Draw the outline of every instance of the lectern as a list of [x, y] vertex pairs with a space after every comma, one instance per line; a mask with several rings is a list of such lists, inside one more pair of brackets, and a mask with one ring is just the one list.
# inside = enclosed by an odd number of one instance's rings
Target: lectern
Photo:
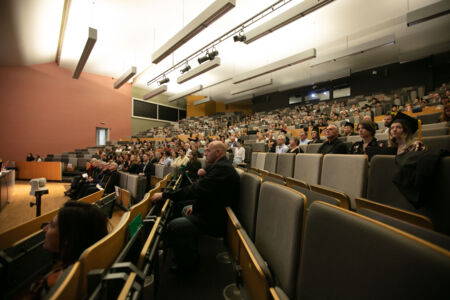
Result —
[[31, 179], [30, 182], [31, 188], [30, 195], [35, 196], [36, 198], [36, 202], [30, 202], [30, 207], [32, 207], [36, 204], [36, 217], [40, 216], [41, 214], [41, 199], [42, 195], [47, 194], [49, 193], [47, 188], [46, 185], [46, 179], [44, 178], [37, 178], [35, 179]]

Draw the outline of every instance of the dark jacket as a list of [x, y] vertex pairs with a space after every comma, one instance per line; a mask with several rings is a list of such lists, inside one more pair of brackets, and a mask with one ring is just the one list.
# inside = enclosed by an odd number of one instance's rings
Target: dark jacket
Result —
[[169, 198], [174, 201], [194, 200], [192, 215], [199, 217], [198, 218], [201, 223], [200, 226], [205, 226], [205, 230], [211, 234], [216, 235], [223, 235], [225, 231], [226, 219], [226, 215], [225, 206], [233, 206], [239, 197], [240, 177], [230, 162], [224, 157], [215, 164], [207, 168], [207, 174], [192, 184], [178, 189], [174, 191], [168, 190], [164, 191], [163, 195], [163, 199]]
[[331, 153], [334, 154], [347, 154], [348, 152], [347, 146], [341, 141], [337, 138], [336, 138], [330, 142], [326, 141], [324, 141], [318, 150], [318, 153], [327, 154]]
[[364, 148], [363, 146], [364, 142], [363, 141], [355, 142], [352, 146], [350, 152], [350, 154], [367, 154], [371, 152], [370, 148], [382, 148], [386, 147], [385, 143], [383, 142], [377, 141], [376, 137], [375, 139], [374, 137], [370, 143], [369, 143], [364, 152]]

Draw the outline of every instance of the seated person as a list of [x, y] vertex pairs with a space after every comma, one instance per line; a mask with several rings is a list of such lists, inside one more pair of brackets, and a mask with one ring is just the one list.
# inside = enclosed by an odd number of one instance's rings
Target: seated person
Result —
[[169, 222], [167, 230], [167, 235], [169, 246], [173, 248], [175, 266], [171, 269], [175, 272], [196, 267], [198, 259], [197, 244], [197, 239], [200, 234], [207, 234], [215, 236], [224, 236], [226, 229], [226, 206], [233, 206], [239, 194], [240, 178], [232, 164], [226, 158], [226, 145], [218, 140], [210, 143], [205, 151], [206, 161], [208, 164], [207, 171], [201, 169], [205, 174], [197, 181], [192, 184], [185, 186], [175, 190], [165, 190], [164, 193], [156, 193], [151, 197], [151, 201], [154, 202], [167, 199], [171, 199], [175, 203], [188, 200], [193, 200], [193, 206], [187, 209], [185, 215], [174, 219]]
[[43, 298], [49, 292], [65, 269], [78, 260], [82, 252], [108, 234], [107, 225], [107, 216], [97, 207], [88, 203], [73, 201], [67, 201], [50, 223], [43, 229], [45, 233], [45, 238], [43, 248], [58, 255], [58, 260], [49, 273], [31, 285], [30, 289], [21, 293], [19, 299], [38, 299]]
[[189, 158], [185, 155], [185, 151], [183, 148], [179, 148], [181, 149], [178, 152], [178, 158], [177, 156], [175, 160], [172, 160], [172, 166], [181, 167], [182, 165], [186, 166], [189, 161]]
[[32, 154], [33, 153], [28, 153], [27, 156], [26, 161], [28, 162], [36, 160], [35, 159]]
[[300, 137], [299, 144], [304, 145], [302, 144], [307, 144], [311, 141], [308, 139], [307, 140], [307, 135], [305, 131], [304, 130], [300, 132]]
[[115, 192], [115, 186], [120, 186], [120, 175], [117, 171], [117, 163], [112, 162], [107, 164], [105, 162], [103, 171], [101, 174], [100, 180], [96, 179], [98, 181], [85, 184], [82, 187], [78, 197], [81, 198], [96, 192], [103, 189], [105, 195]]
[[384, 117], [384, 125], [386, 129], [385, 129], [384, 133], [389, 133], [389, 128], [392, 122], [393, 118], [392, 112], [388, 112]]
[[290, 140], [290, 147], [288, 153], [294, 153], [296, 154], [305, 152], [299, 147], [300, 142], [298, 138], [295, 137]]
[[377, 147], [381, 148], [385, 147], [384, 143], [378, 142], [375, 136], [376, 131], [374, 123], [366, 120], [362, 120], [358, 125], [358, 130], [359, 134], [363, 141], [356, 142], [351, 146], [350, 154], [368, 154], [369, 148], [377, 148]]
[[143, 162], [139, 175], [142, 176], [146, 176], [146, 191], [148, 191], [151, 187], [151, 183], [150, 185], [151, 179], [151, 175], [155, 173], [155, 168], [154, 164], [150, 162], [150, 158], [148, 154], [144, 154], [143, 157]]
[[392, 122], [389, 133], [389, 146], [397, 150], [394, 152], [398, 155], [408, 152], [425, 151], [427, 150], [426, 146], [420, 141], [414, 139], [414, 134], [418, 128], [418, 120], [403, 113], [399, 112], [395, 117]]
[[275, 153], [286, 153], [288, 150], [288, 148], [285, 143], [286, 141], [286, 140], [285, 136], [281, 135], [279, 135], [276, 141], [277, 146], [275, 148]]
[[311, 140], [308, 144], [316, 143], [320, 143], [324, 142], [320, 139], [320, 135], [319, 132], [320, 132], [318, 127], [314, 127], [311, 132]]
[[345, 136], [350, 136], [355, 135], [354, 132], [354, 124], [350, 122], [345, 122], [344, 126], [342, 128], [342, 135]]
[[244, 163], [245, 159], [245, 148], [242, 146], [243, 142], [242, 140], [238, 139], [237, 143], [237, 147], [234, 147], [234, 152], [233, 163], [234, 165], [238, 165]]
[[195, 180], [198, 179], [198, 172], [201, 168], [201, 163], [198, 159], [198, 154], [196, 151], [192, 151], [190, 157], [189, 162], [188, 162], [186, 167], [186, 171], [191, 180]]
[[141, 167], [138, 161], [138, 160], [135, 155], [131, 155], [130, 160], [131, 163], [128, 169], [128, 172], [131, 174], [138, 174], [140, 171]]
[[96, 167], [97, 165], [97, 159], [93, 157], [90, 161], [89, 166], [86, 170], [86, 174], [87, 176], [86, 178], [81, 175], [74, 176], [74, 178], [72, 179], [70, 188], [63, 194], [66, 196], [71, 196], [72, 193], [79, 188], [80, 185], [90, 178], [92, 178], [93, 173], [95, 169], [98, 170]]
[[337, 126], [333, 124], [330, 124], [324, 131], [324, 132], [326, 139], [323, 143], [318, 150], [318, 153], [327, 154], [331, 153], [336, 154], [347, 154], [348, 152], [347, 147], [343, 142], [338, 139], [338, 135], [339, 135]]

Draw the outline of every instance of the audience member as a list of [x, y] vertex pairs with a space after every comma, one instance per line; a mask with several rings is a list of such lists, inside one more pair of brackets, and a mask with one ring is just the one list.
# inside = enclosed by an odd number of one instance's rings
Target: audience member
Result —
[[237, 143], [237, 147], [234, 148], [234, 152], [233, 163], [234, 165], [238, 165], [244, 163], [245, 159], [245, 149], [242, 145], [243, 141], [242, 140], [238, 140]]
[[331, 124], [324, 130], [324, 134], [326, 138], [326, 139], [323, 143], [318, 150], [318, 153], [327, 154], [331, 153], [338, 154], [344, 154], [348, 153], [347, 147], [346, 146], [343, 142], [338, 139], [338, 135], [339, 135], [337, 126], [333, 124]]
[[367, 150], [370, 148], [384, 148], [384, 143], [378, 142], [375, 136], [376, 130], [373, 122], [366, 120], [362, 120], [358, 125], [358, 129], [359, 135], [362, 139], [362, 141], [356, 142], [351, 146], [350, 154], [368, 154]]
[[422, 142], [414, 139], [413, 135], [417, 131], [418, 127], [418, 120], [403, 113], [399, 112], [395, 117], [392, 122], [390, 129], [389, 136], [389, 146], [396, 148], [396, 155], [402, 154], [406, 152], [425, 151], [426, 147]]
[[311, 141], [308, 139], [307, 138], [306, 132], [304, 130], [299, 132], [301, 133], [299, 134], [300, 138], [299, 143], [300, 145], [307, 144]]
[[26, 161], [31, 162], [29, 161], [34, 161], [35, 159], [32, 154], [33, 153], [28, 153], [27, 156]]
[[277, 138], [276, 142], [277, 144], [275, 152], [278, 153], [286, 153], [288, 151], [288, 147], [286, 146], [285, 141], [286, 141], [285, 136], [281, 135], [280, 134]]
[[290, 145], [288, 153], [294, 153], [296, 154], [305, 152], [299, 147], [300, 142], [298, 138], [295, 137], [290, 140]]

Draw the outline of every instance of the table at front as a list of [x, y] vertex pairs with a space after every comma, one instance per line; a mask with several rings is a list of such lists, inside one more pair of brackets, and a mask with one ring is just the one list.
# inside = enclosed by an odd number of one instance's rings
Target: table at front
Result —
[[12, 197], [14, 185], [15, 183], [15, 171], [13, 170], [7, 170], [9, 171], [4, 171], [0, 173], [0, 210], [5, 206]]
[[16, 162], [17, 174], [17, 179], [29, 179], [45, 177], [47, 181], [62, 181], [62, 162]]

